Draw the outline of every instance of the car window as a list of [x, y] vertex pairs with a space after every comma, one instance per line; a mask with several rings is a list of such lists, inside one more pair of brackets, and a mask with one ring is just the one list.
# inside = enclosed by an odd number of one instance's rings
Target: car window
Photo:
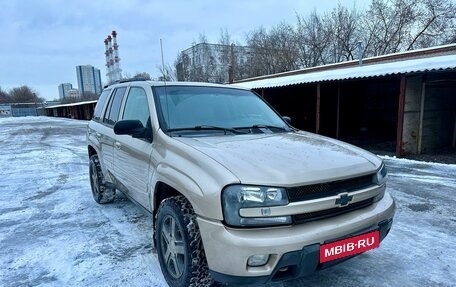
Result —
[[110, 89], [108, 90], [104, 90], [100, 96], [97, 102], [94, 112], [93, 116], [93, 120], [98, 121], [100, 120], [102, 113], [103, 108], [107, 100], [111, 90]]
[[123, 117], [124, 120], [140, 120], [145, 127], [150, 125], [150, 114], [147, 99], [147, 95], [144, 89], [137, 87], [131, 87], [126, 101]]
[[104, 120], [102, 121], [106, 123], [106, 124], [113, 125], [116, 123], [119, 117], [120, 108], [122, 101], [124, 93], [125, 93], [126, 87], [120, 87], [122, 88], [117, 88], [114, 93], [115, 93], [111, 98], [110, 102], [106, 111]]

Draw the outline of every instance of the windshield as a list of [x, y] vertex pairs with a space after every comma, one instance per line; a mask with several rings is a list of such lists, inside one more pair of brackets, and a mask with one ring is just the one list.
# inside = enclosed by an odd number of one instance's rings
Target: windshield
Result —
[[267, 104], [251, 91], [238, 89], [213, 87], [168, 86], [164, 87], [156, 87], [154, 90], [160, 111], [159, 115], [163, 130], [170, 132], [175, 131], [189, 131], [198, 132], [211, 130], [219, 132], [222, 130], [226, 131], [241, 130], [248, 129], [251, 133], [253, 128], [262, 129], [267, 129], [274, 132], [285, 131], [289, 130], [287, 125]]

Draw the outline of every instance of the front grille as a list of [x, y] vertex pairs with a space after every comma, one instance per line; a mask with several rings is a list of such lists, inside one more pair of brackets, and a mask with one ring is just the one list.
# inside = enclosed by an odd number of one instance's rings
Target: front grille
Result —
[[370, 198], [365, 200], [354, 203], [344, 207], [339, 207], [323, 210], [294, 215], [292, 217], [293, 223], [298, 224], [307, 222], [326, 218], [350, 212], [359, 209], [369, 206], [373, 203], [374, 198]]
[[287, 189], [288, 197], [290, 202], [295, 202], [333, 196], [343, 192], [349, 192], [365, 188], [374, 185], [373, 178], [374, 174], [349, 179], [323, 183], [301, 186], [289, 188]]

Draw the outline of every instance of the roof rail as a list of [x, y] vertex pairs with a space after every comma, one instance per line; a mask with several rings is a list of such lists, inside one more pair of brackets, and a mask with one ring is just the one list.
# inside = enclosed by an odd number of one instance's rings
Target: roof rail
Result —
[[122, 83], [137, 81], [148, 81], [148, 79], [142, 78], [129, 78], [127, 79], [123, 79], [111, 82], [112, 83], [107, 84], [103, 87], [104, 89], [112, 85]]
[[143, 78], [130, 78], [128, 79], [123, 79], [118, 82], [121, 83], [136, 81], [147, 81], [147, 79]]

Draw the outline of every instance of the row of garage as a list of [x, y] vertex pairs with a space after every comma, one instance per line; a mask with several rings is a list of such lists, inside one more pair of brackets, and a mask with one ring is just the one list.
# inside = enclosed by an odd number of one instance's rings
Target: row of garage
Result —
[[429, 49], [368, 59], [364, 59], [362, 64], [355, 61], [261, 77], [240, 81], [234, 84], [255, 90], [281, 114], [292, 117], [294, 126], [300, 129], [340, 139], [371, 150], [395, 152], [399, 156], [410, 154], [418, 154], [441, 149], [455, 149], [456, 143], [456, 45], [449, 45]]
[[75, 103], [56, 105], [42, 108], [38, 109], [38, 113], [43, 116], [58, 117], [63, 117], [76, 119], [83, 120], [89, 120], [93, 117], [93, 113], [97, 100], [90, 101], [80, 102]]

